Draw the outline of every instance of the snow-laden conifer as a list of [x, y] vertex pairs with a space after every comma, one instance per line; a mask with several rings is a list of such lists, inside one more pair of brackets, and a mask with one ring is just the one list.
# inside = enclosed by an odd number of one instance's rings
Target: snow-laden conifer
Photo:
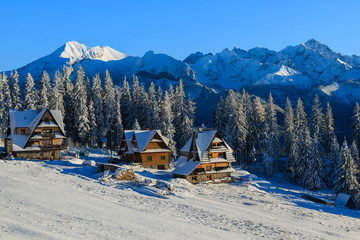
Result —
[[132, 127], [132, 130], [141, 130], [141, 128], [137, 119], [135, 117], [135, 120]]
[[265, 151], [263, 155], [264, 172], [266, 176], [271, 177], [275, 174], [274, 161], [274, 160], [266, 150]]
[[309, 162], [312, 157], [312, 141], [310, 136], [310, 132], [307, 126], [305, 128], [298, 137], [298, 143], [295, 145], [297, 146], [296, 153], [296, 157], [292, 163], [293, 167], [294, 180], [299, 184], [305, 186], [306, 184], [306, 174], [308, 170], [308, 168]]
[[324, 144], [325, 152], [328, 153], [330, 152], [330, 146], [331, 148], [332, 141], [335, 136], [334, 129], [334, 120], [332, 111], [331, 107], [329, 103], [327, 103], [325, 118], [325, 129]]
[[49, 107], [49, 104], [51, 100], [51, 91], [50, 78], [48, 74], [44, 69], [41, 75], [39, 82], [38, 81], [39, 100], [38, 104], [42, 106], [43, 107]]
[[[291, 145], [294, 140], [295, 136], [294, 116], [294, 112], [290, 101], [288, 97], [286, 100], [285, 114], [284, 129], [284, 140], [285, 154], [286, 152], [288, 156], [289, 154]], [[292, 163], [288, 162], [289, 165], [292, 165], [290, 164]]]
[[85, 76], [83, 68], [80, 65], [77, 71], [74, 90], [74, 111], [75, 123], [77, 134], [74, 139], [79, 142], [85, 147], [88, 142], [88, 140], [90, 131], [87, 101], [86, 88], [85, 90], [84, 76]]
[[9, 83], [11, 99], [11, 108], [15, 109], [19, 109], [22, 107], [21, 94], [20, 88], [19, 85], [19, 76], [17, 71], [15, 69], [15, 72], [10, 75], [9, 79]]
[[[185, 144], [192, 134], [193, 120], [191, 111], [189, 107], [186, 103], [185, 99], [185, 95], [183, 87], [183, 83], [181, 79], [180, 79], [179, 83], [176, 87], [176, 89], [175, 93], [173, 97], [173, 111], [175, 115], [174, 116], [174, 126], [176, 131], [175, 136], [175, 140], [177, 144], [178, 148], [180, 148]], [[171, 96], [170, 94], [169, 97]]]
[[336, 136], [334, 136], [331, 142], [331, 144], [329, 154], [329, 166], [327, 176], [327, 185], [332, 188], [336, 179], [336, 174], [339, 161], [339, 153], [340, 149]]
[[174, 140], [175, 133], [175, 129], [173, 123], [174, 116], [172, 110], [172, 106], [169, 95], [167, 91], [165, 91], [165, 93], [163, 103], [161, 106], [161, 125], [160, 129], [163, 136], [167, 137], [169, 140], [169, 146], [171, 150], [174, 157], [175, 159], [176, 155], [176, 147], [175, 149], [176, 144]]
[[111, 78], [110, 73], [106, 70], [105, 78], [105, 82], [103, 92], [103, 103], [104, 125], [104, 135], [106, 136], [107, 140], [107, 148], [111, 148], [110, 144], [111, 144], [112, 137], [114, 133], [114, 129], [113, 129], [115, 118], [114, 120], [115, 106], [115, 90], [113, 86], [113, 82]]
[[121, 109], [121, 93], [118, 91], [116, 91], [115, 94], [115, 104], [114, 123], [114, 141], [113, 139], [115, 149], [116, 149], [120, 146], [123, 132], [122, 118]]
[[92, 130], [95, 132], [93, 132], [95, 139], [96, 145], [100, 148], [102, 147], [103, 143], [103, 136], [104, 138], [103, 131], [104, 127], [103, 106], [103, 90], [101, 84], [101, 80], [99, 74], [97, 74], [93, 77], [92, 82], [92, 98], [94, 111], [96, 118], [95, 117], [96, 128]]
[[148, 128], [153, 129], [157, 129], [160, 127], [159, 124], [160, 118], [159, 120], [160, 110], [160, 106], [156, 98], [156, 94], [155, 85], [153, 82], [151, 82], [148, 92], [146, 100], [146, 108], [147, 122], [145, 126]]
[[64, 121], [65, 129], [67, 133], [67, 137], [68, 137], [74, 141], [77, 135], [77, 132], [75, 128], [74, 99], [74, 87], [70, 79], [71, 68], [70, 70], [69, 67], [63, 66], [63, 72], [62, 74], [64, 86]]
[[346, 138], [341, 149], [340, 154], [338, 166], [336, 174], [336, 179], [334, 189], [335, 193], [343, 193], [352, 195], [355, 198], [359, 192], [359, 188], [360, 188], [358, 180], [358, 171], [359, 173], [358, 167], [354, 161], [350, 150], [348, 147]]
[[51, 101], [49, 105], [50, 109], [53, 109], [60, 110], [62, 113], [63, 116], [65, 112], [64, 107], [64, 84], [63, 79], [59, 71], [56, 71], [54, 78], [54, 86], [52, 90], [52, 97]]
[[304, 184], [307, 189], [313, 190], [317, 190], [324, 186], [325, 184], [323, 180], [325, 177], [324, 165], [323, 160], [321, 156], [319, 143], [316, 134], [314, 134], [314, 135], [311, 146], [311, 156], [307, 163], [304, 179]]
[[130, 92], [130, 88], [125, 75], [124, 79], [123, 84], [121, 91], [121, 110], [123, 127], [128, 130], [132, 128], [133, 120], [132, 105], [132, 101]]
[[273, 101], [273, 99], [271, 94], [270, 92], [266, 107], [266, 114], [264, 124], [264, 136], [263, 143], [265, 150], [274, 162], [274, 165], [278, 164], [277, 163], [278, 158], [280, 149], [280, 145], [279, 140], [280, 130], [279, 126], [277, 122], [277, 114], [276, 107]]
[[28, 73], [26, 77], [25, 89], [24, 106], [25, 108], [29, 110], [33, 110], [36, 109], [38, 94], [37, 89], [36, 91], [34, 81], [30, 73]]
[[360, 107], [358, 103], [356, 103], [354, 109], [354, 113], [352, 118], [353, 120], [352, 129], [353, 127], [352, 140], [354, 140], [355, 141], [358, 146], [359, 146], [360, 142]]

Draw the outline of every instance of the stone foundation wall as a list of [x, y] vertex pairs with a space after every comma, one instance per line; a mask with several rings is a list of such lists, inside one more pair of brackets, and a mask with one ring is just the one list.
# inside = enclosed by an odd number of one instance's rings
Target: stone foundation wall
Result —
[[193, 175], [190, 175], [186, 177], [186, 180], [193, 184], [196, 183], [212, 180], [219, 179], [232, 176], [231, 175], [231, 173], [214, 173], [212, 174]]
[[[34, 159], [47, 160], [51, 159], [51, 155], [52, 151], [48, 151], [46, 152], [19, 152], [15, 153], [15, 157], [19, 158], [30, 159]], [[60, 158], [61, 151], [60, 150], [56, 150], [55, 153], [54, 160], [59, 160]]]

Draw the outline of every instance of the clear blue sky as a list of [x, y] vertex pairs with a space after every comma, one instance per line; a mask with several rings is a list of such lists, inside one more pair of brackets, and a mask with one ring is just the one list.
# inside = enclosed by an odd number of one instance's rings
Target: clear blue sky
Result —
[[57, 1], [48, 0], [24, 1], [0, 0], [0, 71], [14, 69], [20, 67], [52, 52], [68, 41], [74, 40], [91, 47], [97, 45], [103, 46], [107, 45], [117, 50], [130, 55], [141, 56], [150, 49], [160, 53], [166, 53], [178, 59], [183, 59], [191, 53], [198, 51], [215, 53], [227, 48], [239, 47], [246, 50], [258, 46], [279, 50], [289, 45], [296, 45], [312, 38], [324, 43], [337, 52], [360, 55], [360, 1], [305, 0], [301, 1], [285, 1], [267, 0], [259, 1], [223, 0], [219, 1], [207, 0], [177, 1], [173, 0], [113, 1], [69, 1], [65, 0]]

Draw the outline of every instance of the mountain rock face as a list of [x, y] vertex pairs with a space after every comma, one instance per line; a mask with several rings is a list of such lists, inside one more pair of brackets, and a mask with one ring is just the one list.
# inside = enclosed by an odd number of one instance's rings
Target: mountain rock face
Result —
[[225, 95], [225, 89], [236, 89], [245, 88], [251, 93], [266, 99], [270, 91], [277, 102], [282, 107], [285, 103], [285, 99], [288, 95], [294, 102], [299, 97], [303, 98], [305, 103], [309, 106], [315, 93], [319, 94], [323, 102], [329, 101], [343, 111], [347, 108], [351, 109], [354, 102], [360, 99], [360, 56], [346, 56], [335, 52], [325, 45], [312, 39], [304, 43], [294, 46], [289, 46], [278, 52], [264, 48], [257, 47], [246, 51], [238, 48], [226, 49], [219, 53], [214, 54], [192, 53], [183, 62], [165, 54], [157, 54], [151, 50], [142, 57], [128, 56], [109, 47], [88, 47], [74, 41], [69, 42], [59, 48], [51, 54], [18, 69], [20, 77], [20, 82], [24, 83], [26, 74], [30, 72], [36, 81], [44, 69], [53, 77], [56, 70], [61, 70], [63, 65], [72, 66], [75, 70], [80, 64], [84, 69], [87, 76], [91, 77], [97, 73], [104, 77], [105, 70], [108, 69], [115, 83], [120, 86], [125, 76], [131, 82], [132, 76], [137, 75], [142, 83], [147, 87], [151, 81], [165, 89], [171, 84], [177, 84], [180, 78], [184, 80], [185, 89], [197, 103], [197, 124], [209, 124], [213, 105], [221, 95]]

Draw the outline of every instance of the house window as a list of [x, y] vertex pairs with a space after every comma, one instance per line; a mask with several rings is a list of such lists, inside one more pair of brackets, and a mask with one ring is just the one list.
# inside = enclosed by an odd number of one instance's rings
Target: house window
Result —
[[43, 133], [52, 133], [52, 129], [43, 129]]
[[163, 154], [163, 156], [161, 156], [161, 160], [166, 160], [166, 158]]
[[48, 117], [47, 118], [46, 116], [44, 121], [47, 123], [51, 122], [50, 121]]
[[147, 162], [151, 162], [152, 160], [152, 156], [148, 156], [147, 158]]
[[207, 171], [209, 171], [213, 168], [212, 167], [211, 165], [207, 165], [206, 168]]
[[193, 176], [190, 178], [194, 181], [197, 181], [197, 176]]
[[21, 134], [24, 135], [25, 135], [25, 129], [21, 129]]
[[223, 153], [219, 153], [219, 157], [223, 157]]
[[43, 140], [42, 143], [44, 145], [52, 145], [52, 140]]
[[43, 152], [40, 152], [39, 156], [40, 155], [41, 158], [43, 156]]

